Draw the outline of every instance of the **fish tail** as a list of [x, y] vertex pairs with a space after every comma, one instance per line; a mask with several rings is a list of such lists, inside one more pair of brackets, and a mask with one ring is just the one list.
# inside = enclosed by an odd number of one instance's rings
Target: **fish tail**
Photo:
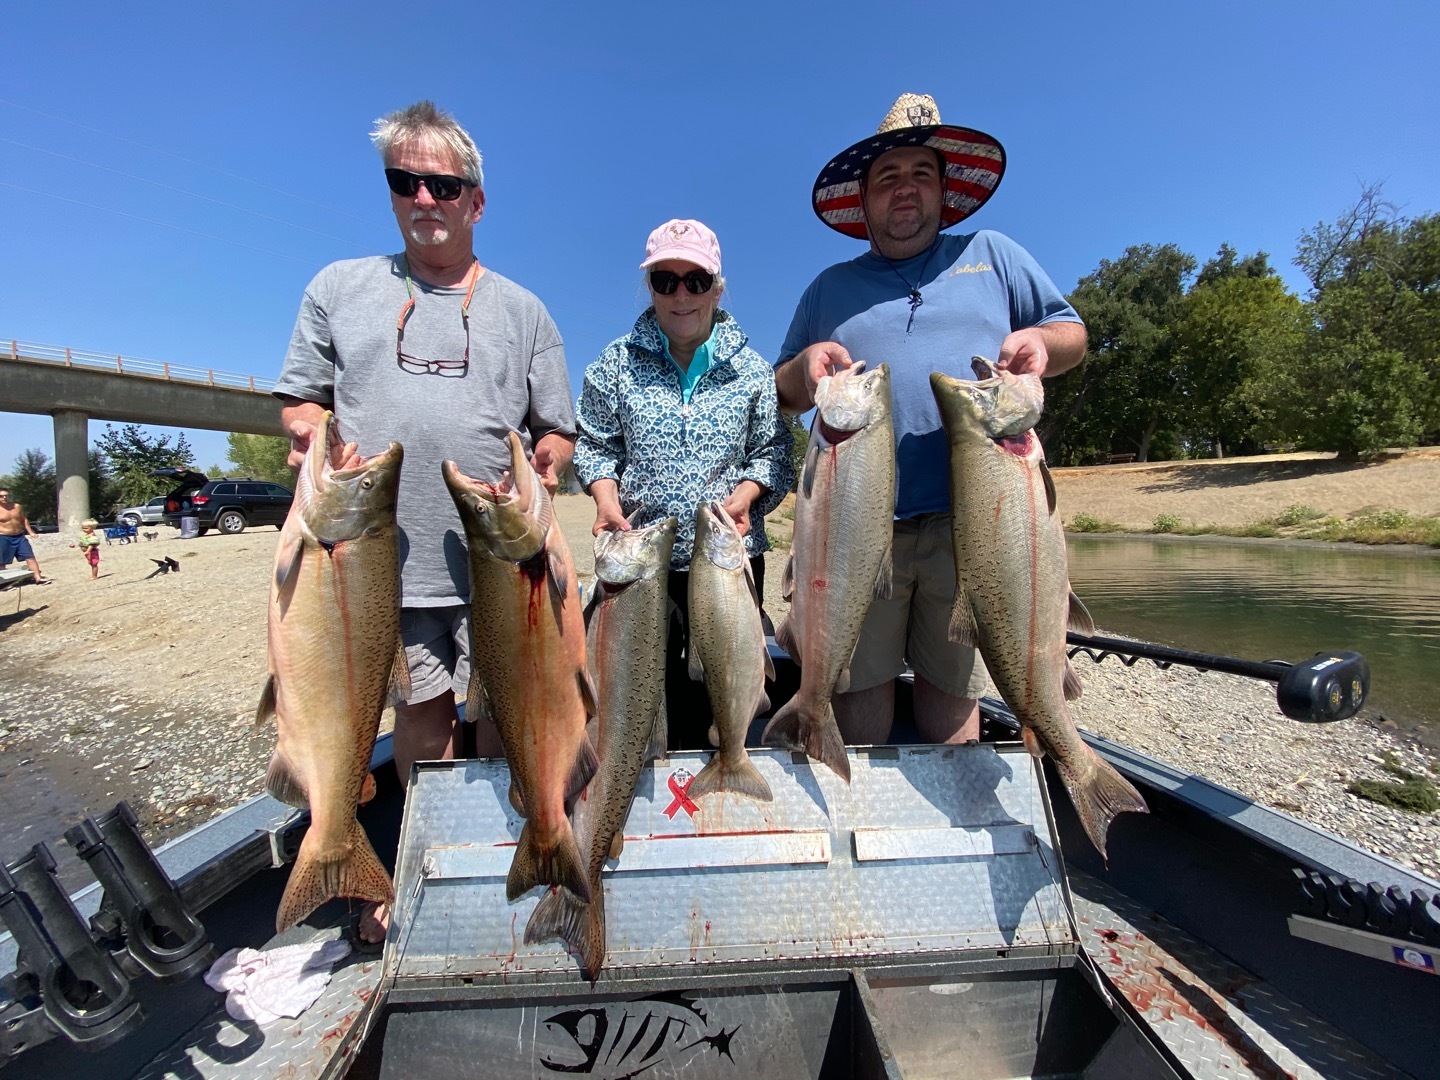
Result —
[[297, 777], [294, 767], [278, 747], [272, 755], [268, 768], [265, 781], [267, 793], [277, 800], [288, 805], [305, 808], [309, 806], [309, 798], [302, 781]]
[[850, 767], [831, 703], [827, 700], [818, 716], [802, 707], [798, 696], [792, 698], [776, 713], [764, 730], [762, 741], [769, 745], [801, 750], [811, 758], [822, 762], [848, 783], [850, 779]]
[[1106, 856], [1106, 838], [1109, 826], [1116, 816], [1125, 812], [1148, 813], [1148, 807], [1139, 792], [1106, 761], [1087, 746], [1085, 766], [1078, 770], [1057, 763], [1083, 827], [1102, 857]]
[[738, 755], [729, 757], [723, 752], [715, 754], [690, 784], [687, 793], [692, 799], [703, 795], [728, 791], [762, 801], [769, 802], [773, 797], [769, 785], [746, 753], [742, 752]]
[[306, 917], [322, 904], [336, 897], [351, 897], [377, 903], [392, 904], [394, 900], [393, 884], [358, 820], [352, 820], [345, 844], [327, 849], [321, 848], [320, 834], [312, 828], [302, 842], [275, 917], [277, 933], [282, 933]]
[[561, 830], [552, 844], [547, 846], [538, 841], [532, 823], [528, 820], [523, 827], [507, 879], [507, 899], [513, 901], [538, 885], [564, 886], [583, 902], [590, 902], [591, 891], [577, 844], [569, 820], [563, 820]]
[[592, 886], [592, 900], [584, 904], [566, 889], [552, 889], [540, 900], [526, 926], [523, 940], [529, 945], [556, 938], [565, 942], [568, 949], [580, 962], [587, 977], [594, 982], [604, 961], [606, 950], [606, 933], [603, 889], [597, 881]]

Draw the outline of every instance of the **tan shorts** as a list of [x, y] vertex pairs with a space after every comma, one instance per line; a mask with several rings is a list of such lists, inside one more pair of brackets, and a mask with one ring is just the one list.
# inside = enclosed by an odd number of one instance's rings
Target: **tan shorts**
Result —
[[467, 693], [471, 667], [470, 658], [469, 605], [460, 604], [440, 607], [404, 608], [401, 612], [401, 637], [410, 671], [411, 692], [406, 704], [418, 704], [449, 692], [462, 695]]
[[850, 691], [864, 690], [898, 677], [907, 665], [937, 688], [956, 697], [980, 697], [989, 682], [983, 663], [974, 649], [950, 642], [948, 632], [956, 585], [950, 515], [935, 513], [895, 521], [892, 598], [875, 600], [866, 616], [851, 667]]

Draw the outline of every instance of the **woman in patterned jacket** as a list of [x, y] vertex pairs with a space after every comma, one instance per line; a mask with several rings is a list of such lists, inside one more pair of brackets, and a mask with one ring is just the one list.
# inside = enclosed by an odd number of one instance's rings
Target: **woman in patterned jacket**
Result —
[[[724, 290], [718, 238], [698, 220], [669, 220], [650, 234], [643, 263], [652, 302], [627, 335], [612, 342], [586, 370], [577, 409], [578, 436], [574, 462], [579, 479], [597, 503], [595, 534], [673, 515], [678, 523], [669, 584], [670, 596], [686, 612], [695, 511], [702, 501], [720, 499], [743, 533], [758, 592], [763, 599], [764, 553], [768, 548], [763, 519], [792, 487], [791, 437], [777, 406], [772, 367], [747, 344], [747, 336], [719, 303]], [[708, 748], [709, 708], [702, 685], [689, 681], [683, 658], [684, 632], [672, 629], [667, 667], [670, 748]]]

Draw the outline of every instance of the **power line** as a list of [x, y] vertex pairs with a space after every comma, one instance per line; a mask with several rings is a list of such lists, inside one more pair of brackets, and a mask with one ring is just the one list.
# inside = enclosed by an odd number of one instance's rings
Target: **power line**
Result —
[[270, 215], [137, 175], [55, 151], [33, 146], [10, 138], [0, 137], [0, 141], [31, 151], [45, 154], [88, 167], [101, 170], [132, 180], [141, 182], [263, 219], [307, 232], [366, 251], [372, 250], [374, 245], [364, 245]]
[[345, 210], [312, 200], [232, 172], [188, 158], [170, 151], [150, 146], [144, 143], [46, 112], [0, 97], [0, 105], [5, 105], [97, 134], [136, 146], [149, 152], [163, 155], [196, 167], [201, 168], [334, 213], [368, 223], [367, 219]]

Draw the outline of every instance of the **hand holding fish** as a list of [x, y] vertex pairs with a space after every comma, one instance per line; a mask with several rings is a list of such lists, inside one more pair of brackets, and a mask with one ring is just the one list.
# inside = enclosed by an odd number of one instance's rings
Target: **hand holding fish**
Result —
[[1010, 333], [1003, 341], [1000, 348], [996, 367], [1016, 375], [1031, 374], [1043, 377], [1046, 373], [1049, 359], [1048, 345], [1039, 327], [1027, 327]]
[[742, 537], [748, 533], [750, 526], [750, 510], [753, 503], [763, 492], [758, 484], [750, 480], [742, 480], [724, 502], [724, 508], [733, 520], [738, 534]]
[[[288, 467], [298, 470], [304, 462], [311, 442], [326, 410], [322, 405], [289, 399], [282, 409], [282, 422], [292, 445], [287, 460]], [[358, 467], [361, 462], [357, 443], [342, 441], [338, 420], [332, 420], [328, 428], [327, 440], [329, 447], [327, 456], [331, 466], [336, 471]]]
[[597, 510], [596, 520], [592, 528], [592, 535], [599, 536], [602, 532], [611, 531], [628, 532], [632, 527], [619, 502], [617, 481], [608, 478], [595, 481], [591, 486], [590, 492], [596, 504]]
[[536, 443], [531, 458], [531, 464], [549, 495], [554, 496], [559, 488], [559, 470], [563, 469], [565, 462], [558, 461], [553, 443], [548, 436], [542, 438]]
[[821, 378], [834, 375], [855, 363], [845, 347], [835, 342], [828, 341], [812, 344], [797, 354], [793, 361], [803, 375], [805, 399], [803, 411], [814, 405], [816, 390]]

